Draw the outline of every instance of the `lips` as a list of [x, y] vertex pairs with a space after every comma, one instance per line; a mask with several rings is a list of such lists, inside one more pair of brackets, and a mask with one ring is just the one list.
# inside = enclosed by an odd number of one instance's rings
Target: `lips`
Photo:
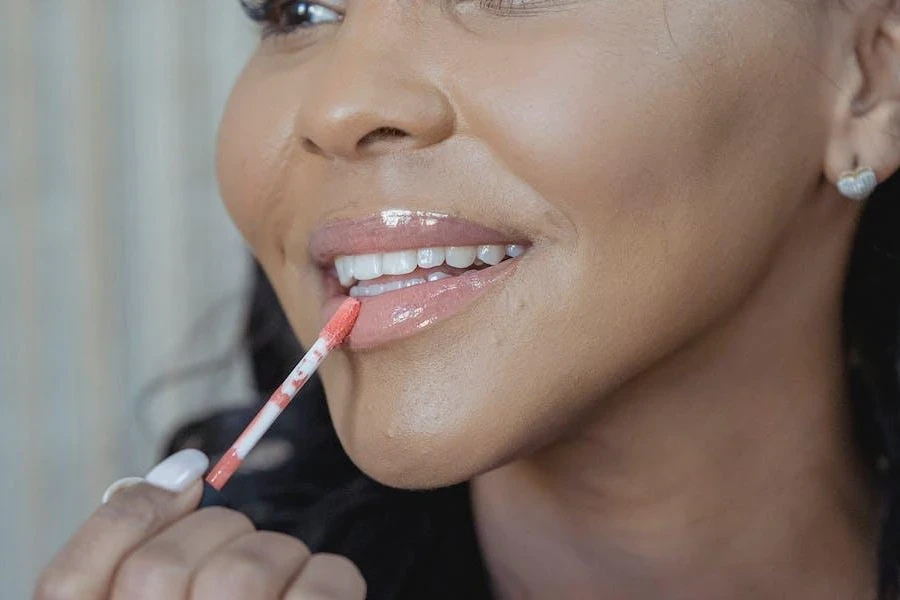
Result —
[[[528, 244], [522, 237], [512, 233], [504, 233], [461, 219], [433, 213], [391, 210], [365, 219], [338, 221], [316, 230], [310, 238], [309, 251], [322, 273], [326, 295], [322, 316], [326, 320], [336, 311], [350, 291], [339, 283], [335, 269], [335, 259], [342, 257], [395, 252], [419, 248], [427, 248], [515, 244], [527, 248]], [[459, 269], [447, 270], [454, 275], [387, 292], [376, 296], [359, 298], [362, 304], [359, 319], [347, 341], [347, 347], [354, 351], [362, 351], [407, 338], [461, 313], [513, 274], [522, 258], [518, 256], [493, 265], [481, 265], [473, 270], [458, 274]]]

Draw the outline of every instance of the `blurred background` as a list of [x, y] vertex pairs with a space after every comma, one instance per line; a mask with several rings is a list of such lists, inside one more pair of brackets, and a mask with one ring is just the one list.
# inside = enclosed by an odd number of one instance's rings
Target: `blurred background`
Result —
[[143, 474], [155, 461], [162, 441], [174, 425], [215, 405], [231, 405], [249, 400], [248, 372], [237, 351], [249, 272], [247, 253], [219, 203], [213, 169], [215, 132], [228, 91], [253, 46], [256, 34], [234, 0], [0, 0], [0, 399], [0, 599], [27, 599], [41, 567], [94, 507], [106, 486], [118, 477]]

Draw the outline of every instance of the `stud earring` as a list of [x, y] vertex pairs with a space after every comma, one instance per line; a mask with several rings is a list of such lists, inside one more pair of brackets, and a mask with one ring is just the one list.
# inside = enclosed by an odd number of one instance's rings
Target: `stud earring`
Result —
[[854, 170], [841, 172], [837, 184], [837, 188], [842, 195], [850, 199], [860, 201], [864, 200], [870, 196], [878, 185], [877, 177], [873, 169], [866, 167], [860, 167]]

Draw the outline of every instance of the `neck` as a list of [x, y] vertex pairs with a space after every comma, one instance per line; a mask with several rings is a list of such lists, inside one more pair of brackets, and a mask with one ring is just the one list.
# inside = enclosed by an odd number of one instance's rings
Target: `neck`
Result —
[[[784, 598], [874, 598], [876, 522], [875, 499], [855, 449], [845, 390], [840, 315], [844, 269], [855, 222], [838, 206], [803, 219], [808, 231], [794, 231], [780, 248], [767, 275], [739, 308], [704, 336], [597, 402], [597, 413], [575, 432], [539, 453], [476, 478], [471, 487], [479, 539], [499, 597], [512, 600], [552, 597], [630, 600], [680, 600]], [[822, 230], [835, 238], [837, 227], [847, 228], [841, 242], [823, 243]]]

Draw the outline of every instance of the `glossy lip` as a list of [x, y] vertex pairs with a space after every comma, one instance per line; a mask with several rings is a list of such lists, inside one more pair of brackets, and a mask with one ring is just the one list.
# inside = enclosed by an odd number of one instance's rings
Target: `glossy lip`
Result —
[[[315, 231], [310, 238], [309, 249], [311, 255], [322, 271], [325, 282], [325, 303], [323, 307], [323, 319], [327, 320], [347, 297], [347, 293], [333, 274], [333, 261], [338, 256], [355, 255], [432, 247], [495, 244], [520, 244], [530, 248], [531, 244], [515, 234], [505, 234], [469, 221], [435, 213], [395, 210], [389, 210], [367, 218], [334, 222]], [[385, 293], [379, 296], [360, 298], [362, 305], [359, 318], [344, 347], [352, 351], [368, 350], [412, 336], [463, 311], [475, 301], [514, 273], [523, 256], [505, 260], [499, 264], [457, 276]]]
[[[359, 298], [362, 306], [357, 322], [344, 346], [351, 351], [367, 350], [412, 336], [463, 311], [481, 296], [514, 273], [522, 257], [504, 261], [497, 265], [462, 275], [389, 292], [378, 296]], [[323, 318], [326, 322], [336, 312], [347, 296], [337, 279], [328, 274], [326, 281], [327, 298], [323, 310]]]

